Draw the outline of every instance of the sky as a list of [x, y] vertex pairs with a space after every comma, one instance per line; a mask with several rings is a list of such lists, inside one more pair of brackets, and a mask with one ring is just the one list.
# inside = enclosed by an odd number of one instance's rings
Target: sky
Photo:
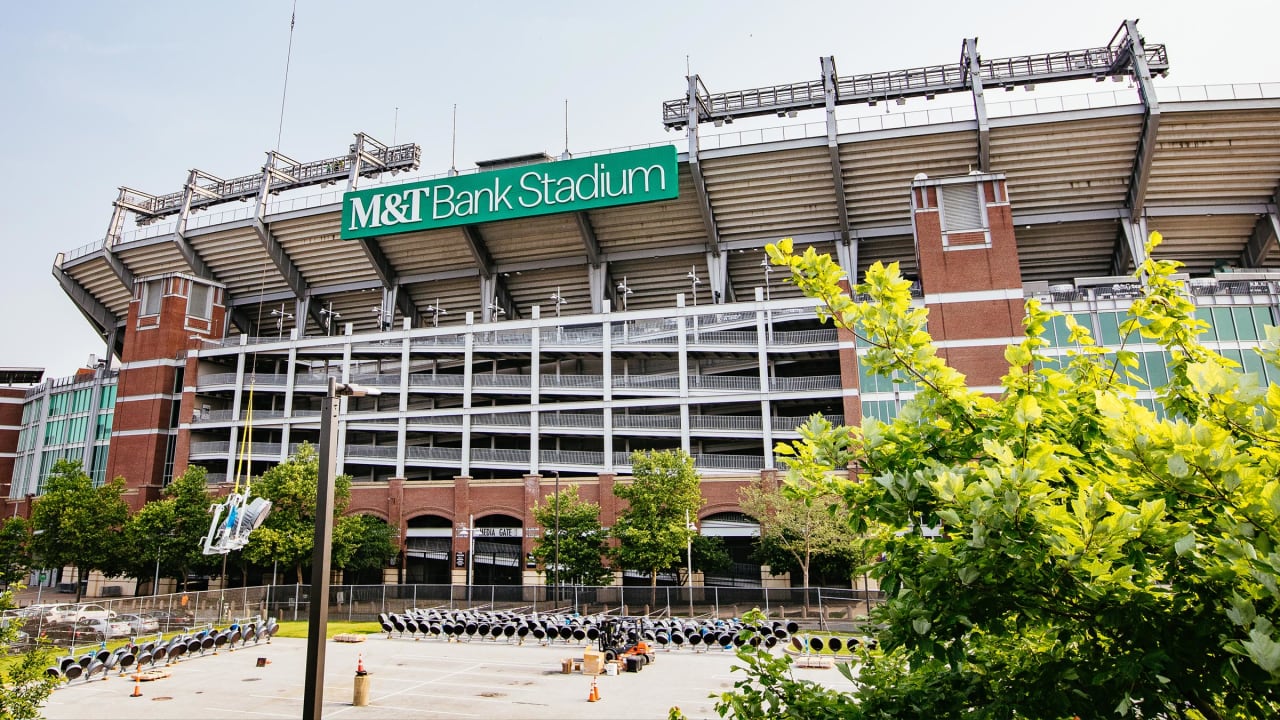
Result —
[[[848, 75], [956, 62], [964, 37], [978, 37], [979, 51], [990, 58], [1106, 45], [1125, 18], [1137, 18], [1146, 41], [1167, 44], [1172, 72], [1162, 85], [1279, 82], [1280, 62], [1272, 49], [1280, 1], [1164, 2], [992, 0], [984, 3], [742, 0], [714, 2], [442, 2], [297, 0], [290, 51], [292, 0], [230, 0], [196, 3], [165, 1], [8, 3], [0, 30], [0, 133], [12, 141], [0, 167], [0, 339], [0, 366], [44, 367], [47, 377], [67, 376], [106, 348], [50, 273], [56, 253], [102, 240], [119, 185], [158, 195], [178, 191], [192, 167], [226, 178], [258, 172], [272, 147], [300, 161], [339, 156], [360, 130], [384, 142], [417, 142], [422, 148], [422, 171], [473, 168], [476, 161], [541, 151], [557, 156], [566, 149], [566, 100], [569, 151], [580, 152], [677, 139], [661, 126], [661, 102], [683, 96], [689, 69], [713, 92], [819, 79], [821, 56], [834, 55], [839, 74]], [[1036, 94], [1052, 96], [1076, 93], [1062, 84], [1038, 87]], [[935, 101], [961, 104], [966, 98], [955, 95]], [[456, 105], [456, 150], [452, 125]]]

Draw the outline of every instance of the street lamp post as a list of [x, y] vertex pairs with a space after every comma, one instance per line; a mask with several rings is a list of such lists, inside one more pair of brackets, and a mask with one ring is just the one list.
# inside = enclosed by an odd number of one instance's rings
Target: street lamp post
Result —
[[463, 537], [468, 539], [468, 546], [466, 568], [467, 602], [469, 607], [472, 600], [472, 590], [474, 567], [475, 541], [476, 529], [474, 525], [474, 515], [469, 515], [469, 524], [463, 527], [460, 522], [457, 531], [459, 537]]
[[694, 615], [693, 607], [694, 603], [693, 597], [692, 570], [692, 533], [696, 531], [696, 525], [690, 519], [689, 512], [686, 508], [686, 527], [690, 533], [687, 540], [687, 576], [689, 600], [689, 617], [692, 619]]
[[560, 491], [560, 472], [555, 470], [555, 504], [554, 553], [553, 562], [555, 575], [554, 580], [554, 586], [556, 590], [555, 598], [557, 603], [561, 600], [561, 591], [560, 548], [560, 506], [561, 502]]
[[317, 720], [322, 717], [324, 669], [328, 611], [328, 598], [333, 526], [334, 487], [338, 430], [339, 397], [357, 397], [380, 394], [379, 390], [346, 383], [338, 383], [334, 377], [329, 377], [326, 394], [322, 400], [316, 514], [308, 620], [308, 634], [303, 703], [303, 720]]

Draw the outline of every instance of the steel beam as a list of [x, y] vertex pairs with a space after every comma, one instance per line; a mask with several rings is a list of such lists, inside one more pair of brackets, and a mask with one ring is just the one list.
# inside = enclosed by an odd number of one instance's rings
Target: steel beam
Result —
[[[402, 316], [410, 318], [412, 325], [416, 326], [420, 319], [420, 314], [408, 293], [400, 292], [398, 274], [375, 238], [360, 238], [358, 242], [375, 273], [381, 282], [385, 295], [391, 295]], [[357, 133], [349, 161], [348, 192], [357, 189], [361, 177], [388, 169], [388, 147], [363, 133]], [[367, 171], [365, 167], [372, 167], [373, 171]]]
[[1118, 245], [1114, 254], [1113, 270], [1118, 274], [1126, 274], [1129, 263], [1125, 261], [1125, 253], [1134, 268], [1145, 262], [1145, 230], [1141, 233], [1141, 237], [1135, 242], [1136, 225], [1143, 219], [1146, 192], [1150, 177], [1160, 122], [1160, 110], [1150, 72], [1142, 39], [1137, 30], [1135, 20], [1128, 20], [1121, 26], [1125, 36], [1119, 47], [1113, 66], [1118, 70], [1126, 70], [1136, 81], [1144, 109], [1143, 124], [1130, 175], [1126, 204], [1133, 226], [1127, 229], [1127, 244]]
[[502, 308], [508, 320], [520, 317], [519, 312], [501, 275], [497, 273], [494, 262], [482, 234], [476, 225], [465, 225], [460, 228], [481, 276], [482, 310], [482, 318], [485, 323], [495, 319], [495, 306]]
[[[294, 302], [308, 296], [310, 290], [304, 277], [284, 248], [276, 239], [265, 220], [268, 201], [274, 182], [286, 183], [294, 178], [281, 166], [281, 160], [287, 159], [278, 152], [267, 151], [267, 162], [264, 166], [261, 187], [256, 200], [255, 214], [252, 220], [252, 227], [268, 255], [292, 292]], [[324, 317], [318, 313], [318, 308], [311, 309], [310, 317], [319, 325], [323, 327]], [[299, 320], [299, 326], [305, 328], [306, 323], [304, 318]], [[264, 302], [261, 297], [257, 302]]]
[[1255, 224], [1240, 260], [1241, 267], [1254, 268], [1263, 266], [1271, 253], [1280, 242], [1280, 187], [1278, 187], [1267, 210], [1261, 214]]
[[617, 303], [617, 294], [611, 274], [589, 216], [585, 210], [574, 214], [587, 257], [591, 308], [592, 313], [599, 313], [603, 311], [603, 301], [607, 297], [615, 307]]
[[687, 128], [688, 162], [698, 201], [699, 210], [707, 237], [707, 251], [718, 255], [720, 251], [720, 237], [701, 168], [699, 154], [698, 123], [702, 99], [699, 93], [700, 79], [696, 74], [688, 77], [688, 107]]
[[978, 169], [983, 172], [990, 172], [990, 126], [986, 109], [981, 68], [982, 64], [976, 49], [977, 38], [965, 38], [960, 64], [962, 69], [962, 75], [971, 90], [975, 111], [978, 139]]
[[106, 341], [120, 324], [119, 319], [104, 305], [76, 280], [61, 268], [63, 256], [60, 252], [56, 259], [52, 272], [65, 292], [85, 318], [93, 325], [100, 336]]
[[835, 110], [838, 99], [836, 70], [834, 56], [823, 56], [821, 60], [826, 113], [827, 145], [833, 177], [833, 184], [836, 198], [840, 237], [842, 242], [846, 243], [850, 242], [849, 223], [849, 214], [844, 183], [838, 136], [838, 128]]

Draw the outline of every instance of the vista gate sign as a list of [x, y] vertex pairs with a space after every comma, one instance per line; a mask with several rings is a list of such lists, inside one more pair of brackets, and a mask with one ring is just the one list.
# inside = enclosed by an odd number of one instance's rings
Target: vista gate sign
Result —
[[346, 192], [343, 199], [341, 239], [353, 239], [463, 225], [677, 198], [678, 174], [675, 146], [664, 146], [562, 161], [542, 163], [454, 177]]

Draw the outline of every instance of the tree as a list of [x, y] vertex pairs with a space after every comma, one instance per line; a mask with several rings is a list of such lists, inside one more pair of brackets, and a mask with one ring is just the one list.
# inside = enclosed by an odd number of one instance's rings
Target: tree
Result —
[[[82, 582], [90, 571], [99, 570], [110, 577], [124, 571], [126, 553], [121, 542], [122, 532], [129, 515], [128, 507], [122, 497], [125, 485], [121, 477], [95, 488], [78, 461], [60, 460], [54, 464], [46, 483], [46, 492], [35, 501], [31, 516], [35, 537], [33, 549], [45, 565], [52, 567], [73, 566], [77, 571], [77, 578]], [[82, 584], [77, 582], [77, 602], [82, 598]]]
[[332, 565], [335, 569], [342, 569], [356, 572], [367, 571], [380, 571], [385, 568], [388, 561], [399, 552], [399, 535], [398, 530], [379, 518], [370, 515], [356, 514], [341, 517], [336, 521], [333, 540]]
[[152, 578], [158, 562], [160, 576], [176, 578], [181, 589], [185, 589], [188, 576], [194, 572], [211, 570], [220, 564], [220, 558], [203, 554], [203, 545], [210, 521], [210, 506], [215, 502], [207, 486], [207, 470], [198, 466], [189, 466], [183, 474], [173, 479], [164, 491], [162, 499], [147, 503], [130, 518], [124, 530], [126, 545], [130, 548], [128, 570], [140, 579]]
[[[786, 565], [797, 567], [802, 575], [803, 587], [810, 588], [810, 569], [819, 558], [845, 557], [854, 547], [849, 530], [851, 512], [840, 504], [840, 495], [832, 490], [825, 474], [807, 477], [803, 473], [825, 466], [821, 463], [807, 463], [798, 466], [789, 482], [778, 488], [767, 487], [761, 478], [740, 490], [740, 504], [744, 512], [756, 518], [760, 526], [760, 544], [775, 556], [782, 555]], [[801, 452], [812, 456], [824, 451], [820, 444], [823, 439], [829, 438], [834, 442], [825, 458], [847, 451], [851, 436], [849, 428], [836, 428], [820, 414], [815, 414], [806, 424], [799, 427], [802, 439], [795, 447], [801, 448]], [[792, 445], [782, 445], [781, 456], [795, 452]], [[809, 609], [809, 594], [805, 592], [805, 611]]]
[[619, 517], [611, 532], [619, 542], [611, 554], [622, 567], [648, 571], [655, 598], [658, 571], [678, 565], [694, 533], [686, 524], [695, 518], [704, 501], [700, 492], [700, 478], [694, 467], [694, 459], [680, 449], [632, 453], [633, 482], [614, 486], [615, 495], [628, 501], [628, 507]]
[[[302, 569], [311, 563], [316, 523], [316, 505], [319, 471], [319, 459], [316, 447], [304, 442], [290, 458], [266, 471], [252, 486], [254, 493], [271, 501], [273, 505], [264, 523], [251, 534], [249, 542], [243, 550], [245, 559], [261, 565], [271, 565], [277, 561], [286, 567], [294, 567], [298, 584], [303, 582]], [[335, 528], [342, 523], [340, 519], [350, 500], [350, 475], [341, 475], [335, 478], [334, 506]]]
[[[534, 519], [543, 530], [542, 536], [535, 542], [533, 553], [535, 559], [548, 569], [545, 580], [549, 584], [575, 584], [593, 586], [608, 584], [612, 577], [612, 570], [605, 565], [602, 559], [606, 551], [605, 542], [607, 536], [600, 523], [600, 508], [598, 504], [580, 500], [577, 485], [571, 485], [547, 497], [533, 509]], [[555, 568], [557, 553], [556, 530], [557, 524], [559, 529], [558, 557], [561, 570], [557, 576]]]
[[[1161, 414], [1137, 402], [1130, 372], [1139, 363], [1135, 352], [1103, 349], [1069, 316], [1063, 318], [1077, 347], [1060, 370], [1044, 354], [1044, 328], [1056, 314], [1028, 300], [1022, 342], [1005, 350], [1009, 367], [999, 399], [978, 394], [938, 357], [924, 326], [926, 311], [910, 307], [909, 284], [893, 266], [874, 265], [856, 290], [871, 299], [857, 304], [838, 288], [840, 273], [830, 259], [808, 251], [801, 257], [786, 241], [768, 249], [775, 262], [789, 266], [800, 289], [823, 302], [820, 314], [861, 335], [871, 348], [865, 359], [871, 372], [907, 371], [920, 389], [891, 425], [869, 420], [853, 434], [848, 459], [861, 462], [862, 480], [833, 483], [854, 515], [853, 530], [873, 521], [899, 528], [874, 570], [888, 601], [874, 611], [880, 647], [861, 656], [855, 704], [841, 707], [843, 717], [1086, 718], [1112, 716], [1227, 718], [1275, 717], [1280, 711], [1280, 485], [1280, 386], [1265, 386], [1196, 340], [1208, 326], [1197, 318], [1171, 261], [1145, 260], [1139, 270], [1145, 286], [1120, 329], [1167, 350], [1170, 381], [1157, 390]], [[1280, 335], [1270, 328], [1262, 359], [1280, 369]], [[755, 672], [751, 691], [780, 686], [775, 672]], [[808, 474], [814, 461], [797, 455], [789, 460], [791, 473]], [[941, 537], [926, 537], [924, 527], [940, 527]], [[1147, 258], [1160, 242], [1153, 233]], [[826, 468], [845, 468], [843, 456]]]
[[[40, 708], [58, 684], [58, 680], [46, 674], [45, 670], [53, 659], [53, 653], [50, 648], [37, 645], [23, 653], [20, 659], [7, 665], [6, 669], [0, 673], [0, 720], [33, 720], [41, 717]], [[17, 623], [8, 622], [11, 618], [0, 619], [0, 656], [7, 656], [20, 628]], [[0, 592], [0, 612], [13, 608], [13, 586]]]
[[31, 524], [24, 518], [15, 516], [0, 523], [0, 586], [7, 586], [21, 581], [30, 571], [33, 566], [32, 544], [33, 540]]

